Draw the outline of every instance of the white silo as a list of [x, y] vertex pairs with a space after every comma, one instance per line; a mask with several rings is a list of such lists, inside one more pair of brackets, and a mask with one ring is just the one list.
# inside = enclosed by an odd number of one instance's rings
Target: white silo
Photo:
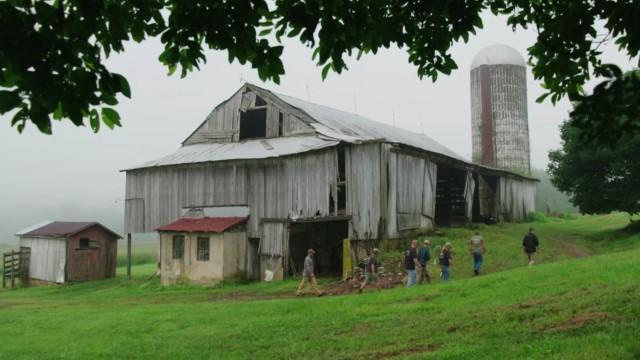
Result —
[[473, 161], [481, 164], [528, 174], [530, 173], [530, 155], [527, 107], [526, 64], [522, 56], [514, 49], [505, 45], [497, 44], [485, 48], [478, 53], [473, 60], [471, 68], [471, 106], [472, 128], [472, 157]]

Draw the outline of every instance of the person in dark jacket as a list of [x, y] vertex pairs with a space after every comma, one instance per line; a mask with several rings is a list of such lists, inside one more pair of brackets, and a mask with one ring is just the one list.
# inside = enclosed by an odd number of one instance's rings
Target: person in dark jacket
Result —
[[444, 282], [449, 282], [451, 274], [451, 269], [453, 265], [452, 254], [452, 246], [450, 242], [447, 242], [443, 247], [440, 254], [439, 258], [439, 262], [441, 267], [441, 277]]
[[424, 240], [423, 245], [418, 250], [418, 262], [420, 263], [421, 267], [418, 274], [418, 278], [417, 283], [422, 284], [426, 278], [427, 283], [432, 283], [427, 269], [428, 262], [431, 258], [430, 251], [430, 240]]
[[413, 287], [416, 283], [416, 268], [420, 269], [420, 264], [418, 261], [417, 255], [418, 241], [416, 240], [412, 240], [410, 248], [405, 251], [404, 256], [405, 270], [407, 274], [407, 288]]
[[527, 255], [529, 262], [529, 266], [534, 265], [534, 255], [537, 251], [539, 246], [539, 242], [537, 237], [533, 231], [533, 228], [529, 228], [528, 233], [524, 236], [522, 244], [524, 251]]

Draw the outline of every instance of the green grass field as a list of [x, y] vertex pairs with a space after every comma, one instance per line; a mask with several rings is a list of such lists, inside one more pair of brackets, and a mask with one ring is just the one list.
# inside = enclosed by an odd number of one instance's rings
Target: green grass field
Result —
[[[540, 262], [528, 268], [520, 249], [521, 235], [530, 224], [508, 224], [479, 228], [489, 244], [486, 272], [480, 277], [471, 277], [470, 261], [463, 245], [472, 230], [462, 229], [447, 230], [444, 236], [431, 238], [437, 243], [452, 241], [457, 251], [453, 282], [372, 292], [361, 295], [295, 298], [295, 279], [274, 283], [245, 284], [226, 283], [211, 287], [179, 285], [161, 288], [152, 263], [133, 266], [134, 279], [129, 282], [123, 277], [124, 268], [118, 268], [118, 278], [82, 284], [39, 287], [0, 292], [0, 331], [5, 337], [0, 343], [0, 358], [79, 358], [225, 359], [230, 358], [356, 358], [547, 359], [631, 359], [640, 357], [640, 235], [622, 231], [628, 220], [622, 213], [606, 216], [589, 216], [571, 220], [550, 219], [543, 223], [534, 223], [542, 244]], [[396, 255], [390, 252], [385, 255], [391, 260]]]

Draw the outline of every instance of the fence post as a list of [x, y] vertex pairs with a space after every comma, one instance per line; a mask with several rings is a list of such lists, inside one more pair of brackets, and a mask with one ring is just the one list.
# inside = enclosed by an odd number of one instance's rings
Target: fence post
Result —
[[15, 286], [15, 253], [13, 250], [11, 253], [11, 288], [13, 289]]
[[127, 236], [127, 279], [130, 280], [131, 278], [131, 233], [128, 233]]

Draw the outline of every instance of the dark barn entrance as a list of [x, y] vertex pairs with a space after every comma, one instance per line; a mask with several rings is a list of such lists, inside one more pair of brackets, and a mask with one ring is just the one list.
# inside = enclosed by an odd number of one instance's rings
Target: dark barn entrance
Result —
[[289, 276], [302, 274], [304, 258], [306, 257], [307, 249], [312, 248], [316, 249], [315, 265], [319, 276], [339, 276], [342, 271], [342, 240], [348, 237], [348, 220], [334, 220], [331, 221], [291, 223], [289, 227], [289, 263], [286, 267]]
[[436, 193], [435, 222], [437, 226], [455, 226], [462, 225], [466, 222], [465, 209], [465, 199], [464, 195], [466, 182], [466, 172], [443, 164], [438, 164]]

